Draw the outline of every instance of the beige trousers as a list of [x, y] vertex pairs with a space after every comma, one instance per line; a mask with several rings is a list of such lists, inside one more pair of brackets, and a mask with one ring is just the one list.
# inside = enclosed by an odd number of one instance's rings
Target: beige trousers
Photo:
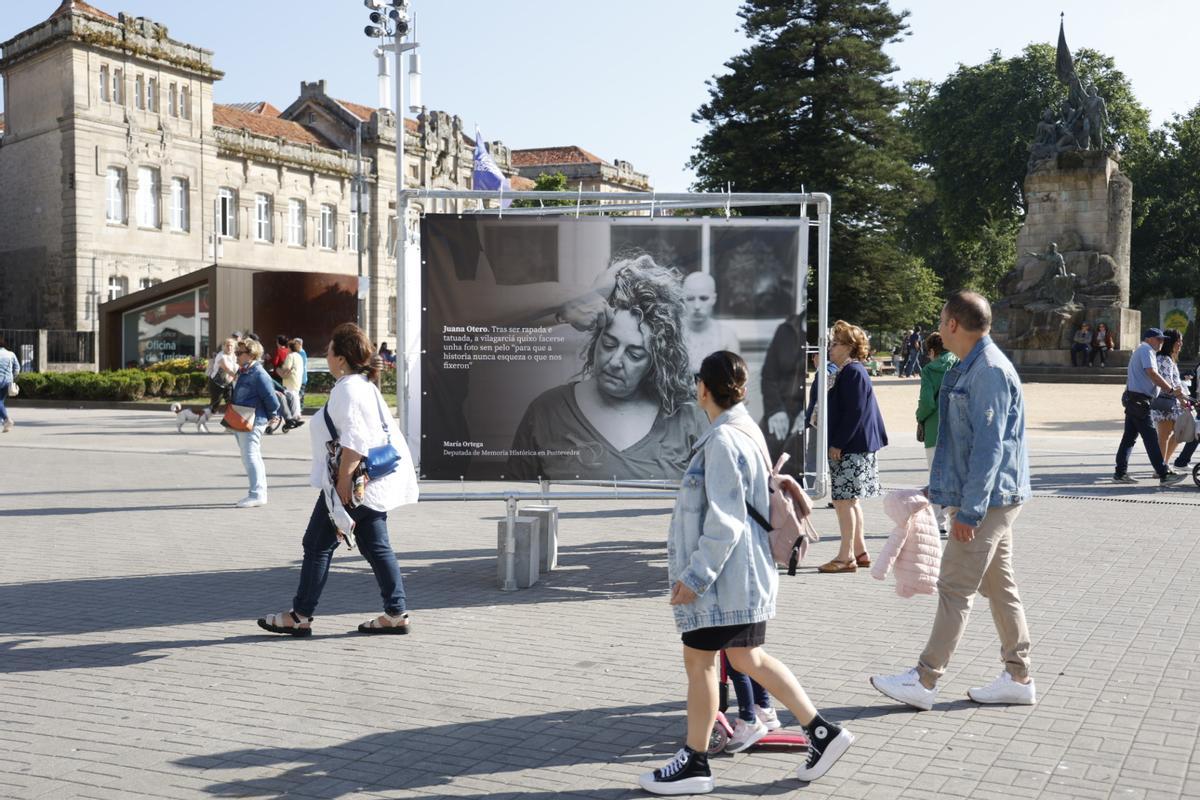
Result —
[[[1013, 678], [1024, 681], [1029, 672], [1030, 637], [1014, 574], [1012, 560], [1012, 526], [1021, 509], [1020, 504], [989, 509], [970, 542], [960, 542], [951, 534], [944, 548], [938, 585], [938, 606], [932, 631], [916, 668], [926, 686], [941, 678], [963, 634], [976, 592], [988, 599], [994, 623], [1000, 638], [1002, 661]], [[952, 519], [959, 509], [949, 509]]]

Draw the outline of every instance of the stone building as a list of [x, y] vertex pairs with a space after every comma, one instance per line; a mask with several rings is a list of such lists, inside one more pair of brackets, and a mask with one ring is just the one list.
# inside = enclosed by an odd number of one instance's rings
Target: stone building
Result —
[[[178, 293], [181, 277], [214, 265], [250, 270], [358, 276], [364, 324], [375, 341], [395, 339], [396, 291], [395, 114], [333, 97], [324, 81], [301, 82], [299, 97], [282, 111], [263, 100], [224, 105], [213, 102], [213, 85], [223, 77], [209, 50], [170, 38], [166, 25], [144, 18], [109, 14], [81, 0], [64, 0], [45, 21], [0, 43], [0, 71], [5, 87], [0, 136], [0, 329], [33, 328], [84, 332], [91, 343], [106, 320], [101, 304], [144, 291], [144, 309], [180, 296], [160, 297], [164, 281]], [[441, 111], [423, 111], [417, 120], [404, 119], [407, 188], [470, 188], [474, 145], [460, 118]], [[223, 331], [206, 330], [213, 305], [220, 302], [218, 286], [205, 294], [197, 284], [194, 324], [195, 350], [207, 350]], [[519, 176], [502, 141], [487, 144], [499, 167], [523, 189], [533, 185]], [[120, 353], [109, 353], [102, 368], [133, 360], [128, 336]], [[131, 317], [138, 304], [124, 301], [121, 313]], [[272, 301], [255, 296], [251, 307]], [[362, 160], [355, 156], [360, 135]]]
[[636, 171], [630, 162], [618, 158], [610, 163], [580, 147], [570, 146], [511, 150], [511, 165], [520, 176], [534, 180], [542, 173], [551, 174], [561, 172], [567, 179], [567, 185], [573, 189], [582, 184], [582, 191], [650, 191], [652, 187], [647, 175]]

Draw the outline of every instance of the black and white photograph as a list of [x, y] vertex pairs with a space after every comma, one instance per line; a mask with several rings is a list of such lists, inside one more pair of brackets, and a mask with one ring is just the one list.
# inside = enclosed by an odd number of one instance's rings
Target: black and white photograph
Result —
[[[708, 421], [695, 405], [694, 372], [706, 354], [727, 348], [761, 364], [776, 328], [790, 313], [770, 319], [749, 300], [741, 299], [742, 318], [720, 313], [720, 294], [709, 264], [728, 263], [727, 253], [703, 248], [709, 225], [734, 231], [728, 220], [689, 222], [623, 219], [505, 219], [426, 215], [421, 232], [423, 268], [422, 475], [431, 479], [504, 480], [678, 480]], [[765, 227], [771, 274], [781, 269], [778, 233], [796, 232], [794, 223], [787, 228]], [[794, 304], [797, 261], [786, 283]], [[687, 254], [696, 269], [681, 269], [680, 253]], [[755, 242], [752, 235], [735, 238], [736, 247]], [[763, 402], [756, 398], [752, 413], [762, 414]]]

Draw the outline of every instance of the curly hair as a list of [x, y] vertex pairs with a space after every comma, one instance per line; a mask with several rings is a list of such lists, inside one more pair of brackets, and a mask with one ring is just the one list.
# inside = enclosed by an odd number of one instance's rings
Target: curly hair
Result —
[[680, 275], [676, 270], [658, 266], [649, 254], [630, 259], [618, 259], [611, 265], [615, 270], [615, 286], [606, 299], [610, 309], [605, 322], [594, 327], [583, 354], [585, 362], [579, 376], [590, 375], [594, 369], [596, 345], [611, 322], [613, 311], [628, 310], [640, 323], [650, 328], [649, 344], [651, 372], [646, 381], [652, 381], [663, 413], [672, 415], [681, 405], [694, 399], [694, 386], [690, 373], [688, 353], [683, 336], [683, 293]]
[[831, 331], [831, 340], [846, 344], [850, 349], [850, 359], [858, 361], [864, 360], [870, 355], [869, 340], [865, 331], [861, 328], [841, 320], [837, 320], [834, 324]]

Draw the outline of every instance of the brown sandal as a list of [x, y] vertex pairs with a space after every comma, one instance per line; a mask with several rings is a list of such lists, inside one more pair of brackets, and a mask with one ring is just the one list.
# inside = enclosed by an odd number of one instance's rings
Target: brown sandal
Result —
[[843, 562], [836, 559], [833, 559], [828, 562], [818, 567], [818, 572], [827, 574], [856, 572], [858, 567], [855, 561], [851, 559]]
[[864, 552], [856, 555], [855, 560], [857, 567], [865, 568], [869, 568], [872, 563], [868, 553]]

